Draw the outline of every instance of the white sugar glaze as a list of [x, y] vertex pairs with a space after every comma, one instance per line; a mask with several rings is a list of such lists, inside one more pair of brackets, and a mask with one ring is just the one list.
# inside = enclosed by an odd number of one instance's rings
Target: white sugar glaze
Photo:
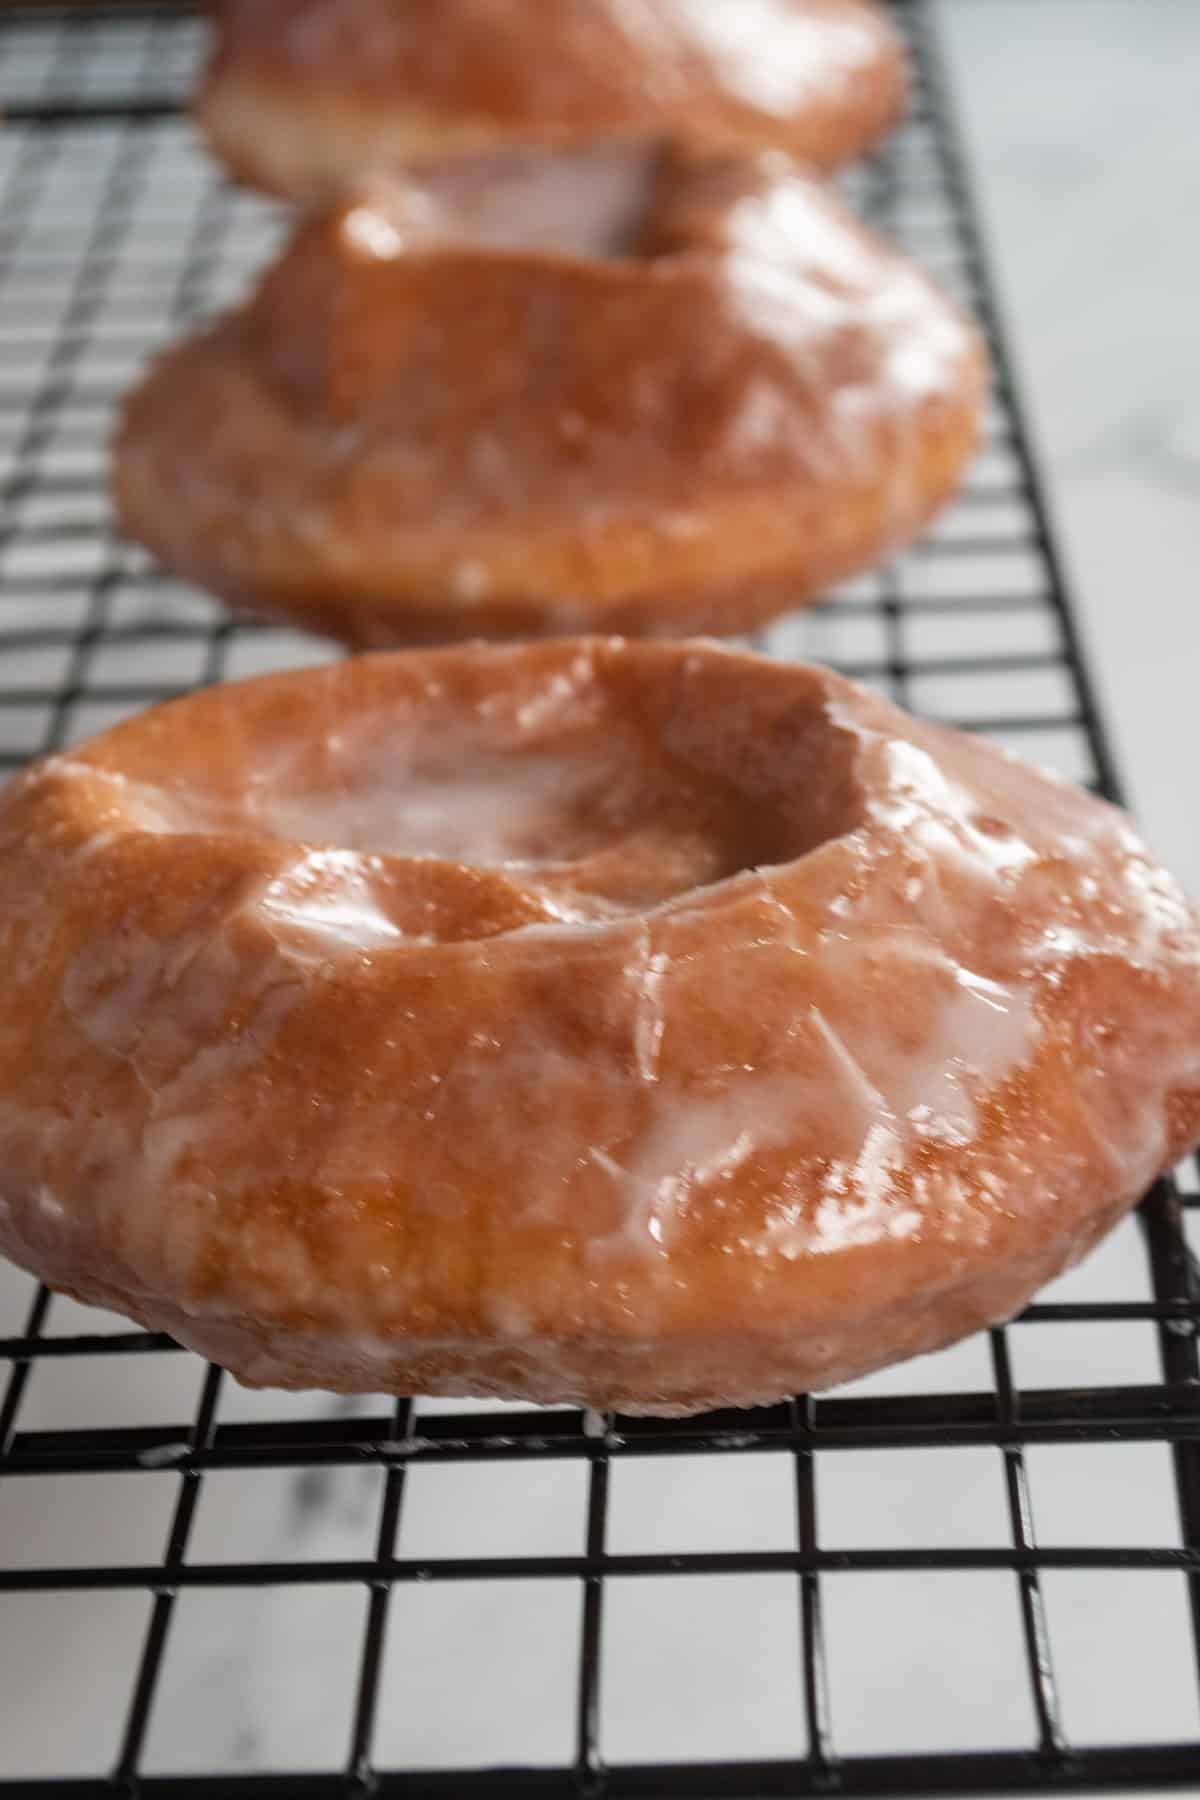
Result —
[[751, 106], [785, 117], [814, 97], [828, 98], [878, 56], [878, 35], [869, 21], [838, 15], [810, 16], [785, 0], [671, 0], [670, 11], [711, 62], [722, 84]]
[[278, 790], [257, 802], [254, 816], [262, 828], [283, 839], [344, 842], [361, 851], [401, 857], [433, 857], [482, 867], [522, 865], [570, 860], [587, 847], [575, 818], [589, 797], [600, 797], [613, 772], [611, 759], [600, 749], [513, 757], [503, 768], [485, 754], [450, 748], [439, 769], [406, 768], [403, 755], [381, 759], [375, 774], [349, 793], [334, 791], [291, 794]]
[[259, 914], [282, 940], [294, 934], [299, 941], [298, 954], [323, 962], [347, 951], [359, 954], [398, 945], [405, 935], [373, 899], [372, 866], [353, 852], [318, 851], [310, 853], [267, 886], [257, 903]]

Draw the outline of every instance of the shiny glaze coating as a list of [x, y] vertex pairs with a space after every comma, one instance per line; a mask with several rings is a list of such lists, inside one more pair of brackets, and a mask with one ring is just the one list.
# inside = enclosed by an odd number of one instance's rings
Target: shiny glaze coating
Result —
[[123, 525], [172, 567], [237, 603], [290, 616], [362, 648], [470, 637], [569, 634], [599, 628], [633, 634], [736, 633], [812, 596], [911, 537], [955, 487], [975, 439], [985, 372], [977, 333], [925, 276], [866, 232], [827, 191], [782, 157], [699, 153], [655, 142], [595, 146], [570, 152], [516, 151], [371, 178], [307, 221], [243, 309], [165, 355], [128, 402], [116, 445], [115, 494]]
[[880, 8], [866, 0], [236, 0], [234, 0], [213, 6], [218, 38], [196, 115], [212, 146], [242, 179], [277, 193], [308, 197], [383, 157], [441, 154], [533, 141], [571, 142], [613, 132], [663, 130], [751, 150], [778, 147], [815, 166], [829, 169], [867, 150], [900, 116], [907, 86], [907, 64], [896, 33]]
[[54, 1285], [168, 1331], [255, 1384], [517, 1396], [661, 1413], [764, 1400], [841, 1381], [1008, 1315], [1108, 1227], [1200, 1133], [1200, 927], [1180, 894], [1114, 810], [979, 743], [917, 722], [836, 675], [700, 645], [632, 645], [609, 640], [373, 657], [223, 688], [165, 706], [25, 774], [0, 801], [0, 1248]]

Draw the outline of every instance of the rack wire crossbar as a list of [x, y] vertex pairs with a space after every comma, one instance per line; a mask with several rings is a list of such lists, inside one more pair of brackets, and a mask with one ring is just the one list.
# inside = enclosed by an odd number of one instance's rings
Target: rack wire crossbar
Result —
[[[181, 1800], [344, 1800], [363, 1794], [584, 1800], [1066, 1791], [1195, 1784], [1200, 1777], [1200, 1718], [1103, 1742], [1073, 1733], [1046, 1586], [1061, 1576], [1177, 1580], [1186, 1592], [1185, 1685], [1195, 1714], [1200, 1633], [1200, 1289], [1186, 1234], [1197, 1197], [1187, 1180], [1159, 1182], [1139, 1212], [1147, 1280], [1139, 1292], [1046, 1298], [983, 1340], [972, 1378], [949, 1392], [875, 1386], [679, 1423], [404, 1400], [293, 1411], [285, 1395], [240, 1412], [219, 1370], [198, 1371], [192, 1404], [161, 1416], [105, 1415], [112, 1393], [193, 1368], [174, 1343], [26, 1287], [0, 1289], [0, 1655], [36, 1653], [23, 1605], [138, 1604], [120, 1706], [94, 1721], [96, 1739], [65, 1770], [35, 1750], [25, 1768], [0, 1738], [0, 1795]], [[281, 221], [272, 207], [228, 187], [194, 147], [181, 111], [195, 71], [200, 26], [183, 12], [149, 5], [9, 8], [0, 25], [6, 127], [0, 142], [0, 771], [60, 748], [134, 709], [217, 679], [324, 655], [310, 640], [228, 616], [114, 538], [103, 496], [105, 438], [113, 404], [148, 352], [236, 295], [275, 242]], [[925, 541], [897, 563], [755, 640], [774, 655], [813, 655], [882, 688], [907, 707], [984, 732], [1117, 799], [1118, 781], [1083, 659], [995, 307], [947, 82], [926, 0], [897, 0], [913, 49], [917, 88], [909, 122], [851, 181], [859, 205], [977, 311], [990, 340], [997, 379], [984, 447], [961, 498]], [[948, 1706], [922, 1743], [883, 1753], [857, 1735], [829, 1634], [840, 1581], [995, 1579], [1014, 1597], [1026, 1732], [1020, 1743], [962, 1745]], [[341, 1755], [312, 1752], [274, 1773], [270, 1747], [243, 1742], [222, 1767], [161, 1752], [155, 1737], [185, 1608], [204, 1600], [352, 1594], [364, 1599], [347, 1647]], [[769, 1755], [749, 1725], [738, 1755], [674, 1745], [652, 1761], [610, 1737], [621, 1607], [630, 1591], [729, 1593], [728, 1580], [784, 1584], [794, 1640], [792, 1749]], [[417, 1602], [502, 1592], [514, 1618], [531, 1592], [573, 1595], [565, 1685], [543, 1672], [567, 1717], [553, 1754], [519, 1758], [390, 1748], [392, 1727], [419, 1707], [390, 1664], [392, 1638]], [[838, 1459], [938, 1452], [995, 1458], [1003, 1541], [831, 1543], [824, 1474]], [[1055, 1446], [1086, 1447], [1100, 1459], [1142, 1444], [1169, 1456], [1177, 1527], [1160, 1541], [1041, 1542], [1031, 1461]], [[787, 1470], [788, 1543], [622, 1541], [623, 1481], [675, 1463], [689, 1471], [697, 1504], [722, 1471]], [[301, 1511], [342, 1477], [375, 1484], [360, 1553], [282, 1553], [270, 1534], [254, 1557], [200, 1552], [220, 1482], [273, 1480], [277, 1471]], [[468, 1528], [434, 1553], [409, 1543], [422, 1483], [466, 1469], [481, 1513], [502, 1478], [572, 1479], [579, 1526], [574, 1547], [478, 1543]], [[162, 1554], [101, 1554], [91, 1538], [55, 1562], [6, 1534], [6, 1502], [110, 1480], [170, 1495], [160, 1515]], [[1057, 1348], [1094, 1329], [1151, 1334], [1158, 1366], [1133, 1378], [1019, 1380], [1025, 1345], [1049, 1331]], [[55, 1372], [96, 1382], [99, 1416], [71, 1414]], [[520, 1660], [523, 1638], [505, 1623], [500, 1658]], [[80, 1614], [56, 1615], [69, 1639]]]

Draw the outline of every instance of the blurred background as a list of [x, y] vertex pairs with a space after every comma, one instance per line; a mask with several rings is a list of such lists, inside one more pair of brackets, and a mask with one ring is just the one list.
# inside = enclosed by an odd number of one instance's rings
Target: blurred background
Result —
[[1191, 730], [1200, 680], [1200, 373], [1200, 251], [1188, 223], [1200, 209], [1200, 144], [1195, 101], [1200, 75], [1200, 6], [1168, 0], [941, 0], [937, 14], [958, 87], [961, 111], [994, 255], [992, 272], [1008, 322], [1085, 634], [1131, 798], [1146, 830], [1195, 896], [1200, 894], [1200, 839], [1190, 788]]

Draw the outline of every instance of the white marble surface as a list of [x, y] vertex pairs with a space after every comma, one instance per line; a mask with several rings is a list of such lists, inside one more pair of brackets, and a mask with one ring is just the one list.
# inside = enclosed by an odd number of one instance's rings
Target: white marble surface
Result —
[[[1200, 541], [1200, 372], [1196, 344], [1200, 162], [1194, 148], [1200, 9], [1184, 0], [944, 0], [941, 9], [1019, 358], [1091, 650], [1134, 800], [1158, 845], [1200, 895], [1200, 849], [1186, 780], [1200, 647], [1193, 588]], [[349, 1585], [184, 1592], [172, 1625], [144, 1760], [148, 1772], [334, 1767], [344, 1762], [365, 1595]], [[561, 1761], [569, 1756], [581, 1593], [572, 1582], [419, 1584], [398, 1590], [389, 1634], [376, 1749], [382, 1765]], [[786, 1578], [613, 1582], [605, 1621], [605, 1752], [615, 1760], [787, 1754], [800, 1750], [796, 1586]], [[1032, 1729], [1013, 1581], [1001, 1573], [965, 1577], [832, 1575], [824, 1580], [837, 1742], [845, 1753], [1028, 1744]], [[146, 1595], [0, 1595], [0, 1774], [100, 1773], [111, 1759], [150, 1612]], [[1044, 1587], [1068, 1730], [1081, 1743], [1199, 1733], [1182, 1581], [1175, 1573], [1049, 1575]], [[1006, 1543], [1002, 1464], [992, 1450], [827, 1455], [818, 1466], [819, 1527], [826, 1546]], [[793, 1470], [785, 1457], [733, 1456], [722, 1461], [624, 1460], [614, 1469], [609, 1547], [617, 1551], [787, 1547], [795, 1541]], [[381, 1486], [377, 1471], [228, 1472], [206, 1478], [188, 1551], [193, 1561], [353, 1559], [371, 1554]], [[586, 1501], [582, 1465], [548, 1463], [484, 1471], [469, 1464], [415, 1469], [407, 1485], [399, 1545], [401, 1555], [569, 1553], [583, 1547]], [[161, 1555], [179, 1482], [169, 1472], [0, 1484], [0, 1565], [153, 1562]], [[1027, 1462], [1041, 1541], [1058, 1545], [1179, 1542], [1168, 1457], [1161, 1445], [1035, 1447]], [[194, 1408], [201, 1370], [189, 1357], [39, 1363], [20, 1417], [23, 1429], [186, 1420]], [[1030, 1385], [1153, 1380], [1158, 1366], [1150, 1327], [1027, 1326], [1012, 1334], [1017, 1378]], [[1056, 1290], [1062, 1298], [1147, 1298], [1145, 1263], [1132, 1222]], [[872, 1392], [979, 1390], [991, 1385], [985, 1344], [978, 1340], [861, 1385]], [[225, 1383], [220, 1420], [337, 1416], [335, 1400], [247, 1395]], [[813, 621], [803, 643], [827, 654], [876, 654], [872, 620]], [[309, 641], [274, 633], [238, 642], [234, 671], [322, 654]], [[19, 1329], [28, 1285], [0, 1266], [0, 1335]], [[178, 207], [194, 205], [202, 177], [182, 152], [172, 178]], [[107, 1326], [56, 1299], [51, 1332]], [[179, 593], [176, 616], [205, 616], [206, 602]], [[141, 304], [165, 317], [166, 301], [147, 288]], [[136, 590], [114, 603], [138, 618]], [[77, 731], [106, 722], [84, 709]]]
[[1200, 840], [1194, 798], [1195, 716], [1200, 684], [1200, 281], [1200, 159], [1196, 131], [1200, 73], [1200, 8], [1188, 0], [941, 0], [939, 13], [952, 66], [962, 81], [964, 121], [996, 254], [994, 262], [1037, 437], [1049, 471], [1059, 534], [1130, 798], [1156, 846], [1200, 896]]

